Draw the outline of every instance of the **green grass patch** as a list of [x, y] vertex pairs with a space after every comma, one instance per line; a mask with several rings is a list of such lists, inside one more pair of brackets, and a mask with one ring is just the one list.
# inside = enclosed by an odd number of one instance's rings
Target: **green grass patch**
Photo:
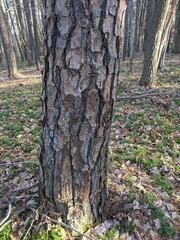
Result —
[[12, 233], [12, 224], [8, 224], [6, 227], [5, 226], [1, 232], [0, 230], [0, 239], [3, 240], [7, 240], [11, 239]]
[[159, 174], [153, 174], [153, 178], [155, 182], [159, 187], [165, 191], [170, 195], [175, 191], [175, 187], [174, 185], [170, 180], [166, 179]]

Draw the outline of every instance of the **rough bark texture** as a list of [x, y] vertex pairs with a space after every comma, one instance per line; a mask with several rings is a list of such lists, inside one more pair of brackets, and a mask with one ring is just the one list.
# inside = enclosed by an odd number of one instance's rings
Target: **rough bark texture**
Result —
[[67, 222], [81, 231], [85, 231], [88, 226], [94, 222], [102, 219], [103, 215], [102, 211], [107, 195], [107, 185], [106, 185], [108, 145], [111, 123], [113, 107], [115, 102], [117, 79], [119, 64], [119, 13], [120, 9], [118, 0], [91, 0], [87, 1], [83, 0], [45, 0], [45, 39], [46, 49], [45, 66], [43, 76], [43, 101], [44, 113], [40, 162], [41, 173], [40, 182], [40, 198], [47, 211], [51, 210], [61, 214], [63, 221]]
[[7, 29], [9, 28], [6, 25], [6, 24], [2, 7], [2, 3], [1, 0], [0, 1], [0, 34], [2, 41], [3, 46], [6, 59], [8, 71], [8, 78], [17, 77], [18, 73], [16, 62], [16, 60], [13, 48], [11, 42], [9, 34]]
[[[154, 86], [156, 83], [156, 78], [159, 62], [164, 45], [167, 38], [168, 33], [172, 18], [174, 10], [177, 4], [177, 0], [165, 0], [159, 1], [155, 0], [154, 11], [149, 15], [151, 20], [148, 21], [149, 28], [146, 32], [146, 37], [144, 61], [144, 66], [142, 76], [140, 82], [141, 85], [149, 85]], [[151, 5], [152, 1], [149, 0]]]

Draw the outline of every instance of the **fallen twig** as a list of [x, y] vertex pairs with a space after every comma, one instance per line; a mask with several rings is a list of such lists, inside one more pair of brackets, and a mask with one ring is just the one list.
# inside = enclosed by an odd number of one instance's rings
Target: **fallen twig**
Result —
[[23, 240], [25, 240], [27, 237], [33, 225], [34, 221], [34, 218], [31, 222], [31, 223], [24, 237], [23, 236]]
[[180, 93], [174, 92], [158, 92], [156, 93], [144, 94], [132, 96], [119, 96], [117, 97], [117, 101], [119, 101], [125, 99], [134, 99], [143, 98], [155, 96], [162, 95], [169, 95], [180, 96]]
[[8, 220], [11, 214], [12, 208], [11, 204], [9, 204], [8, 209], [8, 211], [6, 216], [0, 223], [0, 230], [1, 232], [4, 228], [5, 227], [12, 221], [12, 219]]
[[88, 236], [83, 233], [82, 233], [68, 225], [62, 222], [63, 221], [60, 222], [47, 216], [48, 215], [44, 215], [48, 218], [47, 219], [56, 224], [58, 224], [68, 229], [77, 233], [81, 236], [85, 237], [90, 240], [94, 240], [92, 238]]
[[11, 219], [6, 222], [1, 226], [0, 227], [0, 232], [10, 223], [12, 222], [12, 219]]

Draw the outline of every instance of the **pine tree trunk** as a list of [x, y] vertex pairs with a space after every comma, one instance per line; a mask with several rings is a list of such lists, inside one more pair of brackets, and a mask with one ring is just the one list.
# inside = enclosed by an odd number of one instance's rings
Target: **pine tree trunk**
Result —
[[8, 28], [5, 21], [4, 14], [2, 7], [2, 0], [0, 0], [0, 34], [2, 41], [3, 46], [6, 59], [8, 71], [8, 77], [10, 78], [14, 78], [18, 77], [18, 72], [15, 55], [14, 52], [11, 42], [10, 37], [7, 30]]
[[[172, 0], [163, 0], [161, 1], [155, 1], [154, 10], [152, 15], [148, 22], [148, 24], [149, 28], [147, 28], [145, 41], [146, 41], [145, 45], [144, 66], [143, 71], [140, 82], [141, 85], [148, 85], [152, 86], [156, 85], [156, 78], [159, 62], [163, 48], [165, 42], [167, 37], [169, 22], [170, 19], [168, 18], [171, 14], [172, 7], [173, 7], [176, 2], [176, 0], [170, 1]], [[151, 5], [152, 1], [149, 0]]]
[[45, 0], [45, 39], [46, 47], [45, 66], [43, 76], [43, 101], [44, 113], [40, 162], [41, 175], [40, 178], [40, 196], [41, 202], [47, 211], [54, 211], [60, 213], [63, 220], [82, 232], [86, 230], [88, 226], [97, 221], [101, 220], [103, 216], [103, 208], [107, 195], [107, 167], [108, 145], [113, 109], [116, 93], [117, 77], [119, 70], [119, 37], [120, 33], [119, 18], [119, 1], [104, 0], [74, 1], [65, 0], [61, 1]]

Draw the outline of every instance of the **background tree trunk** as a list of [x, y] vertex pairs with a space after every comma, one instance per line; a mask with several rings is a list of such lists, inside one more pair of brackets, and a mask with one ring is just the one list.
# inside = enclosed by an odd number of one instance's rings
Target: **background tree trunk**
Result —
[[21, 61], [24, 61], [24, 57], [23, 52], [21, 48], [20, 42], [18, 38], [15, 24], [13, 19], [11, 11], [9, 7], [9, 4], [7, 0], [5, 0], [5, 5], [8, 11], [9, 16], [11, 24], [12, 24], [13, 31], [16, 42], [20, 56], [21, 56]]
[[35, 1], [33, 0], [31, 0], [32, 13], [33, 21], [34, 38], [35, 42], [34, 46], [35, 54], [35, 58], [36, 62], [37, 70], [40, 70], [40, 54], [41, 50], [40, 52], [41, 47], [38, 31], [38, 24], [35, 8]]
[[10, 37], [8, 33], [8, 26], [6, 24], [2, 7], [2, 0], [0, 0], [0, 34], [2, 41], [3, 46], [6, 59], [8, 71], [8, 76], [9, 78], [18, 77], [18, 72], [15, 55], [14, 52], [11, 42]]
[[121, 0], [120, 3], [120, 16], [119, 14], [120, 24], [119, 22], [120, 26], [120, 54], [121, 58], [123, 56], [124, 46], [124, 39], [125, 35], [124, 37], [125, 33], [124, 29], [125, 27], [125, 18], [127, 5], [127, 1], [125, 0]]
[[174, 52], [176, 53], [180, 53], [180, 0], [179, 2], [176, 18], [176, 26], [175, 41]]
[[123, 61], [125, 61], [125, 59], [128, 54], [128, 50], [129, 34], [129, 0], [127, 0], [127, 6], [125, 16], [125, 23], [124, 34], [124, 38], [123, 53]]
[[18, 12], [18, 19], [20, 24], [21, 32], [20, 30], [22, 43], [24, 47], [24, 49], [25, 55], [29, 66], [33, 65], [32, 64], [32, 57], [31, 57], [29, 44], [26, 36], [25, 27], [23, 20], [23, 15], [21, 9], [21, 5], [19, 0], [15, 0], [16, 4], [17, 14]]
[[101, 0], [97, 1], [93, 0], [87, 1], [70, 1], [66, 0], [60, 1], [45, 0], [45, 36], [46, 50], [45, 65], [43, 77], [43, 99], [44, 113], [40, 162], [41, 173], [40, 182], [41, 203], [45, 206], [46, 211], [52, 210], [61, 214], [63, 221], [70, 223], [71, 225], [81, 231], [85, 231], [90, 224], [102, 219], [103, 215], [103, 208], [107, 195], [107, 167], [108, 145], [113, 109], [116, 93], [117, 78], [119, 66], [119, 37], [120, 33], [119, 18], [119, 1]]
[[166, 37], [167, 37], [169, 22], [168, 14], [170, 9], [172, 10], [172, 7], [176, 1], [167, 0], [157, 1], [153, 2], [155, 3], [154, 7], [154, 11], [152, 11], [152, 7], [152, 1], [149, 0], [149, 6], [148, 11], [152, 12], [148, 12], [147, 15], [148, 19], [147, 24], [145, 49], [144, 62], [144, 66], [143, 71], [140, 82], [141, 85], [149, 85], [154, 86], [156, 83], [156, 78], [159, 62]]
[[32, 21], [31, 17], [30, 8], [29, 1], [27, 0], [23, 0], [23, 3], [25, 15], [27, 26], [29, 41], [31, 52], [31, 56], [34, 63], [35, 61], [36, 56], [35, 53], [35, 45], [34, 38], [32, 30]]

